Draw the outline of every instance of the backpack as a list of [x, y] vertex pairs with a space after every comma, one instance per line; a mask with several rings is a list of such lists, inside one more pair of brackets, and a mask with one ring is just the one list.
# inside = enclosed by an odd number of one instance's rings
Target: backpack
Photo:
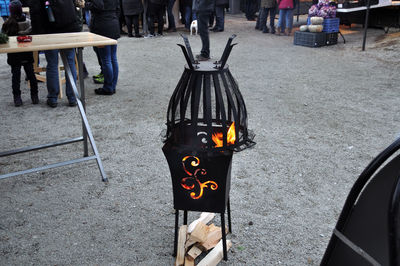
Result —
[[50, 25], [55, 28], [62, 28], [73, 23], [77, 20], [75, 7], [74, 0], [47, 0], [50, 4], [50, 6], [52, 10], [55, 21], [53, 22], [49, 22]]

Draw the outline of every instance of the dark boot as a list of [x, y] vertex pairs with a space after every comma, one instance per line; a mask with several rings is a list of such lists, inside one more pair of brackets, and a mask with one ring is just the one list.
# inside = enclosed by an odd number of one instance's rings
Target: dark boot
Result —
[[14, 103], [15, 107], [19, 107], [19, 106], [23, 105], [23, 103], [20, 95], [14, 95]]

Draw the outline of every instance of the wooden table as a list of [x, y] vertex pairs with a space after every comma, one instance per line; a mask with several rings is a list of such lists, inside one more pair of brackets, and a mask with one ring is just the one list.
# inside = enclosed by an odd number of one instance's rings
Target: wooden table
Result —
[[[0, 179], [2, 179], [18, 175], [40, 171], [48, 169], [67, 165], [95, 159], [101, 174], [102, 180], [106, 182], [107, 180], [97, 148], [85, 113], [85, 98], [84, 83], [83, 78], [79, 80], [80, 93], [78, 92], [77, 85], [74, 81], [71, 70], [67, 62], [67, 58], [63, 49], [77, 48], [78, 52], [78, 62], [79, 76], [83, 77], [82, 68], [82, 47], [114, 45], [118, 42], [112, 39], [87, 32], [80, 32], [78, 33], [47, 34], [41, 35], [32, 35], [32, 42], [24, 43], [18, 43], [15, 37], [10, 37], [8, 44], [0, 44], [0, 53], [5, 53], [28, 52], [60, 49], [60, 53], [65, 69], [67, 81], [70, 83], [77, 100], [77, 104], [82, 120], [82, 136], [71, 139], [55, 141], [49, 143], [21, 148], [14, 150], [0, 152], [0, 157], [38, 150], [56, 146], [69, 144], [82, 141], [83, 143], [83, 157], [75, 159], [15, 172], [0, 175]], [[87, 139], [89, 138], [94, 155], [89, 157], [88, 153], [88, 146]]]

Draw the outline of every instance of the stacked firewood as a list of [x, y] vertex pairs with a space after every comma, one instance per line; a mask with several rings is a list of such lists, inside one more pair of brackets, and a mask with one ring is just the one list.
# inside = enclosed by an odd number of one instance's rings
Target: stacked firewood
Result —
[[[188, 266], [195, 265], [195, 259], [204, 252], [208, 254], [196, 265], [201, 266], [211, 266], [216, 265], [223, 259], [223, 253], [222, 232], [221, 227], [215, 226], [214, 224], [206, 225], [215, 217], [214, 213], [202, 212], [200, 218], [194, 221], [189, 225], [183, 225], [179, 228], [177, 252], [175, 266], [182, 266], [180, 265]], [[227, 248], [228, 250], [232, 245], [231, 240], [226, 240]], [[227, 227], [225, 232], [228, 232]]]

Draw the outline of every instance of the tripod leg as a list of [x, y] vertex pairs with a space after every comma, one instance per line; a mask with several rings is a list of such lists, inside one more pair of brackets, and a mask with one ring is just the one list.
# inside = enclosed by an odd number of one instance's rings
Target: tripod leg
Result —
[[178, 231], [179, 215], [179, 211], [177, 208], [175, 211], [175, 230], [174, 243], [174, 247], [173, 256], [176, 257], [177, 253], [177, 247], [178, 235]]
[[228, 197], [227, 207], [228, 221], [228, 225], [229, 233], [232, 233], [231, 217], [230, 203], [230, 200]]
[[186, 225], [187, 225], [187, 214], [188, 214], [187, 210], [184, 210], [184, 220], [183, 224]]
[[221, 227], [222, 233], [223, 249], [223, 258], [226, 262], [227, 260], [227, 252], [226, 237], [225, 224], [225, 220], [224, 213], [221, 213]]

